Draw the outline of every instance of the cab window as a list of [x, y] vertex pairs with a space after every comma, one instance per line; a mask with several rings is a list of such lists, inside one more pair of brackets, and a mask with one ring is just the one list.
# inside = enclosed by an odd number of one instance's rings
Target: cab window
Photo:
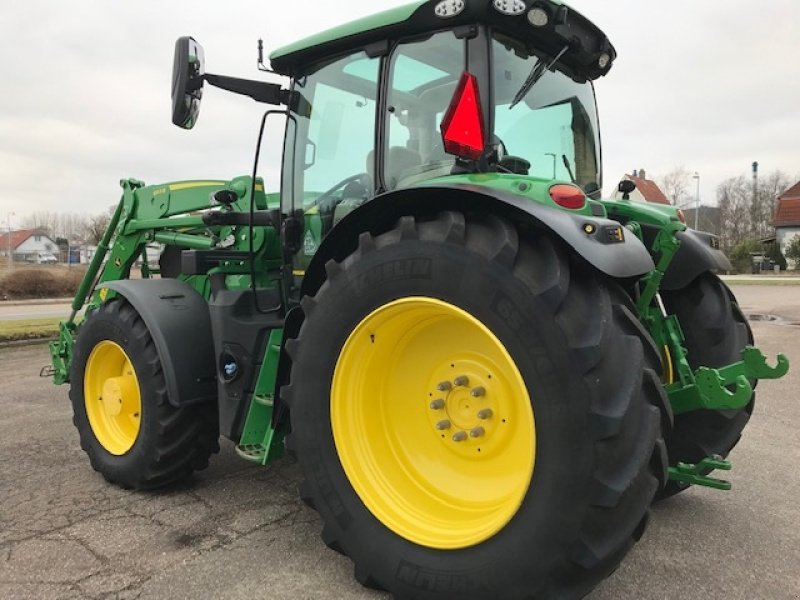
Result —
[[292, 170], [284, 175], [290, 208], [294, 210], [302, 209], [305, 215], [305, 229], [301, 262], [307, 263], [328, 231], [345, 215], [374, 195], [376, 187], [374, 175], [374, 155], [376, 107], [380, 60], [368, 57], [363, 51], [325, 65], [308, 75], [295, 81], [295, 90], [303, 100], [297, 104], [305, 108], [293, 114], [294, 120], [289, 128], [294, 131], [291, 144], [287, 142], [287, 160], [283, 162]]
[[387, 107], [388, 115], [383, 180], [388, 190], [409, 186], [420, 181], [450, 174], [456, 158], [445, 154], [439, 126], [453, 95], [458, 81], [465, 68], [465, 43], [449, 31], [434, 34], [424, 39], [413, 40], [399, 44], [391, 58]]

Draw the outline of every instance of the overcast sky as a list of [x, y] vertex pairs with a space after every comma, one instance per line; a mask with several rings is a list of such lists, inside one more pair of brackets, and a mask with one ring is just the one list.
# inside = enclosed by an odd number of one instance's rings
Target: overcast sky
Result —
[[[256, 39], [263, 36], [267, 51], [330, 26], [401, 4], [403, 0], [340, 0], [336, 2], [214, 1], [50, 0], [0, 1], [0, 227], [5, 228], [11, 211], [13, 227], [21, 224], [25, 214], [39, 210], [96, 213], [118, 201], [120, 177], [136, 177], [150, 183], [201, 177], [228, 178], [249, 172], [262, 107], [249, 99], [207, 87], [198, 124], [193, 131], [180, 130], [170, 122], [170, 78], [174, 40], [190, 33], [204, 46], [208, 72], [255, 78]], [[604, 190], [608, 195], [623, 174], [644, 167], [651, 178], [680, 165], [700, 173], [702, 201], [713, 202], [716, 185], [726, 177], [749, 174], [751, 161], [758, 160], [763, 172], [781, 169], [791, 175], [800, 174], [800, 3], [795, 0], [670, 0], [575, 0], [570, 3], [605, 30], [620, 55], [613, 70], [596, 84], [604, 147]], [[266, 153], [268, 188], [276, 188], [278, 151]], [[278, 127], [270, 129], [272, 149], [280, 146]]]

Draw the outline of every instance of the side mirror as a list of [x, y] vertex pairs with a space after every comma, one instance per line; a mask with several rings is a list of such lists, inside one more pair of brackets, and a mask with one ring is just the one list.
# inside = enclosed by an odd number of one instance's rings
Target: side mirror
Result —
[[623, 200], [630, 200], [630, 195], [636, 188], [636, 183], [630, 180], [621, 180], [618, 186], [618, 190], [623, 194]]
[[199, 113], [204, 77], [204, 57], [203, 48], [193, 38], [187, 36], [179, 38], [176, 42], [172, 78], [172, 123], [185, 129], [191, 129], [195, 124]]

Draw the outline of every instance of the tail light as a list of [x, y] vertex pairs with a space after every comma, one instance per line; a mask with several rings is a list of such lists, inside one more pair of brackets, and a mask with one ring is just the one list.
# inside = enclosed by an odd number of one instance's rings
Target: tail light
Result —
[[561, 207], [574, 210], [583, 208], [586, 203], [586, 196], [582, 190], [576, 186], [565, 184], [559, 184], [552, 186], [549, 190], [550, 196], [555, 203]]

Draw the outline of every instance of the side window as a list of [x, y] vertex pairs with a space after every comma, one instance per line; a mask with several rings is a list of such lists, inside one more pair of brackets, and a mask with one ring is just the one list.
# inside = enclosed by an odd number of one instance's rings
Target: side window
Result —
[[451, 101], [458, 81], [465, 67], [465, 41], [457, 39], [452, 32], [441, 32], [424, 39], [409, 41], [399, 45], [391, 58], [390, 79], [387, 108], [389, 112], [384, 178], [387, 189], [394, 189], [411, 185], [420, 181], [450, 174], [455, 158], [444, 153], [439, 127], [443, 115]]
[[373, 196], [376, 188], [374, 172], [376, 106], [380, 61], [360, 52], [326, 65], [296, 82], [295, 90], [305, 99], [300, 105], [308, 108], [301, 114], [295, 114], [296, 141], [286, 151], [294, 156], [289, 160], [291, 175], [291, 200], [294, 210], [302, 209], [305, 215], [305, 233], [299, 262], [305, 265], [316, 251], [322, 239], [338, 221], [357, 206]]
[[[308, 135], [311, 148], [307, 152], [307, 159], [304, 180], [304, 189], [306, 193], [306, 204], [314, 200], [314, 196], [325, 192], [337, 183], [347, 177], [371, 172], [375, 134], [375, 98], [366, 96], [356, 90], [336, 86], [347, 84], [343, 81], [317, 82], [314, 93]], [[373, 86], [377, 80], [377, 61], [371, 61], [373, 69]]]

